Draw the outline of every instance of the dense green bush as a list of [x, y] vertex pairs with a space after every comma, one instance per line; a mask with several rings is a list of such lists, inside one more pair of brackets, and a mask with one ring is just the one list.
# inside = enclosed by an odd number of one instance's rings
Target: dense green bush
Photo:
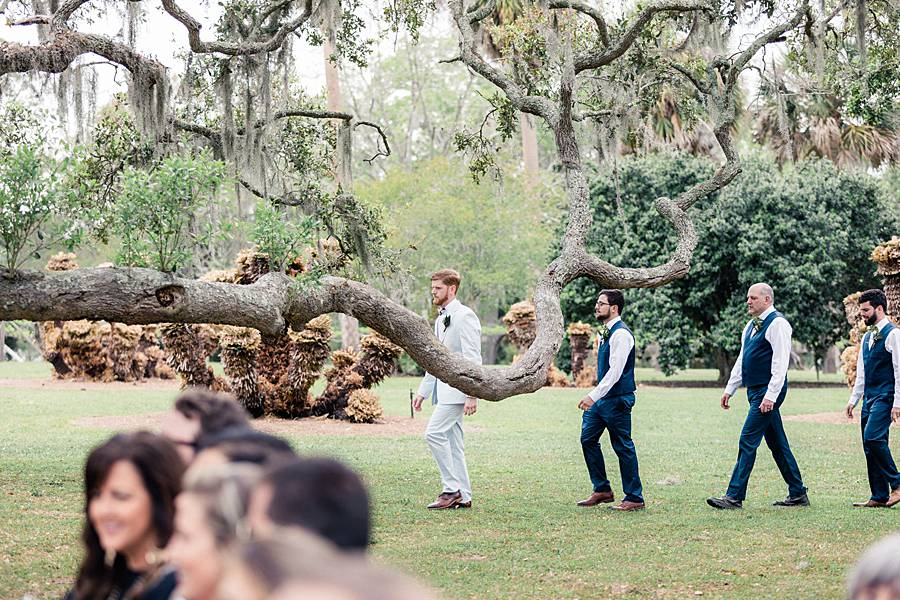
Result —
[[[888, 208], [887, 196], [876, 178], [860, 172], [841, 171], [826, 160], [805, 161], [779, 168], [770, 156], [758, 151], [744, 160], [742, 173], [716, 197], [702, 200], [691, 212], [700, 239], [688, 276], [659, 289], [626, 291], [626, 318], [633, 327], [640, 347], [655, 341], [661, 345], [660, 365], [667, 373], [685, 367], [694, 356], [713, 357], [723, 372], [729, 368], [739, 349], [739, 329], [747, 319], [744, 305], [746, 289], [758, 280], [770, 283], [775, 291], [775, 304], [793, 324], [794, 339], [806, 345], [819, 358], [844, 335], [845, 325], [841, 300], [847, 294], [879, 284], [869, 257], [873, 245], [897, 232], [896, 214]], [[629, 266], [649, 266], [663, 262], [674, 247], [675, 234], [652, 207], [657, 196], [673, 196], [709, 175], [716, 166], [707, 159], [678, 154], [661, 154], [621, 159], [614, 172], [610, 166], [595, 172], [591, 194], [596, 218], [587, 243], [591, 250], [614, 263]], [[593, 306], [599, 287], [587, 280], [578, 280], [563, 291], [563, 309], [567, 320], [593, 320]]]

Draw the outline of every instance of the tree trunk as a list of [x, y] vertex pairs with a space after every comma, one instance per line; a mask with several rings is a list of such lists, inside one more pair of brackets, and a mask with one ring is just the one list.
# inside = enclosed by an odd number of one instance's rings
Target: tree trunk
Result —
[[539, 154], [536, 130], [532, 116], [520, 111], [519, 116], [519, 121], [521, 132], [522, 150], [525, 175], [529, 184], [533, 185], [538, 181], [539, 165]]
[[716, 349], [716, 362], [718, 370], [718, 383], [724, 386], [728, 381], [735, 358], [725, 351], [721, 349]]
[[[333, 31], [325, 36], [325, 42], [323, 46], [327, 106], [328, 110], [337, 112], [341, 110], [341, 90], [338, 70], [335, 64], [331, 61], [331, 57], [334, 52]], [[341, 314], [339, 319], [341, 330], [341, 342], [344, 349], [353, 348], [358, 349], [360, 343], [359, 322], [352, 316]], [[344, 173], [349, 174], [350, 165], [337, 164], [334, 172], [336, 181], [345, 191], [350, 192], [351, 178]], [[338, 151], [337, 160], [342, 162], [346, 158]]]

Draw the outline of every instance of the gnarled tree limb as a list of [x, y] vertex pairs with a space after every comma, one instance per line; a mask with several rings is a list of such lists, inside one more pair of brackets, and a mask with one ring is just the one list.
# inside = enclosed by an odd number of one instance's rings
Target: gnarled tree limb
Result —
[[589, 52], [577, 57], [575, 61], [576, 74], [589, 69], [595, 69], [609, 64], [623, 55], [634, 43], [643, 30], [655, 15], [662, 12], [674, 12], [711, 11], [715, 8], [706, 0], [656, 0], [641, 11], [618, 40], [617, 40], [603, 52]]
[[200, 39], [200, 31], [203, 25], [172, 0], [162, 0], [162, 5], [165, 11], [187, 28], [190, 48], [194, 53], [218, 53], [233, 56], [251, 55], [263, 52], [273, 51], [282, 45], [286, 37], [308, 21], [312, 13], [312, 0], [303, 0], [301, 13], [281, 26], [276, 33], [269, 38], [253, 42], [235, 43], [217, 41], [205, 42]]

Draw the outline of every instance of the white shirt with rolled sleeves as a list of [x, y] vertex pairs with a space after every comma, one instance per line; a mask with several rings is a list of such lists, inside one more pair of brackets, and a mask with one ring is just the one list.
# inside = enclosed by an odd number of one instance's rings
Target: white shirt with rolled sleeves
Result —
[[[452, 352], [459, 354], [469, 360], [478, 364], [482, 363], [481, 348], [481, 326], [478, 317], [472, 310], [461, 303], [457, 298], [445, 306], [443, 313], [438, 315], [435, 321], [434, 331], [439, 340]], [[464, 404], [467, 398], [466, 394], [437, 379], [433, 375], [426, 373], [419, 387], [418, 394], [426, 399], [430, 398], [434, 390], [437, 389], [437, 400], [439, 404]], [[449, 325], [445, 328], [444, 323], [446, 316], [450, 317]]]
[[[892, 355], [892, 362], [895, 382], [893, 408], [900, 408], [900, 329], [894, 328], [885, 339], [885, 350]], [[863, 352], [860, 350], [857, 362], [857, 373], [855, 382], [848, 405], [856, 406], [864, 395], [865, 379]], [[879, 331], [888, 325], [889, 321], [887, 316], [876, 324]], [[874, 336], [868, 335], [869, 349], [875, 344]]]
[[[609, 358], [609, 369], [593, 390], [588, 394], [595, 403], [605, 396], [621, 377], [631, 351], [635, 345], [633, 336], [623, 327], [612, 333], [609, 340], [610, 349]], [[620, 317], [615, 317], [606, 324], [609, 330], [619, 321]]]
[[[765, 333], [765, 339], [770, 343], [773, 353], [771, 367], [771, 376], [763, 399], [776, 402], [782, 390], [789, 365], [792, 333], [792, 329], [787, 320], [781, 317], [776, 317], [769, 325]], [[753, 320], [751, 319], [743, 330], [741, 337], [741, 350], [732, 370], [729, 380], [726, 385], [724, 393], [732, 397], [742, 383], [742, 363], [744, 344], [748, 330], [752, 328]], [[773, 305], [760, 314], [758, 318], [763, 322], [775, 309]]]

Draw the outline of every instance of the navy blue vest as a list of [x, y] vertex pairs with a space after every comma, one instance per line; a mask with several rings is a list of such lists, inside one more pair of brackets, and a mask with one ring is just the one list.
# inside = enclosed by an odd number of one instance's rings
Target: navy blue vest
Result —
[[897, 328], [890, 322], [881, 331], [881, 336], [869, 350], [869, 340], [872, 333], [867, 333], [864, 337], [862, 343], [862, 351], [864, 364], [865, 382], [865, 399], [889, 399], [893, 401], [895, 386], [895, 380], [891, 354], [886, 350], [885, 345], [887, 337], [892, 330]]
[[748, 327], [744, 339], [742, 362], [742, 373], [743, 385], [749, 388], [768, 384], [772, 376], [771, 370], [773, 351], [772, 347], [765, 336], [766, 331], [775, 318], [784, 316], [779, 312], [774, 310], [763, 320], [761, 329], [755, 335], [752, 325]]
[[[605, 398], [619, 396], [632, 393], [636, 390], [634, 376], [635, 354], [635, 347], [633, 346], [630, 352], [621, 376], [604, 397]], [[631, 331], [620, 319], [609, 329], [609, 337], [598, 347], [598, 382], [602, 380], [605, 375], [609, 370], [610, 340], [614, 332], [621, 328], [634, 338]]]

